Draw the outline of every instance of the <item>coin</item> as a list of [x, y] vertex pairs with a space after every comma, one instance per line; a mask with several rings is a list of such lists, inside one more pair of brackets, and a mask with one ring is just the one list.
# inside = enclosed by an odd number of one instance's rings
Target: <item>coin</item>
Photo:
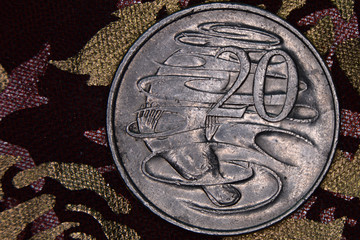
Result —
[[335, 150], [339, 128], [339, 109], [333, 83], [327, 68], [314, 48], [296, 29], [278, 17], [261, 9], [243, 5], [215, 3], [193, 7], [174, 14], [156, 24], [138, 39], [125, 56], [117, 71], [111, 88], [108, 106], [107, 127], [109, 142], [114, 159], [120, 173], [130, 190], [152, 211], [171, 223], [192, 231], [209, 234], [226, 235], [246, 233], [266, 227], [280, 220], [298, 208], [312, 193], [320, 183], [329, 167]]

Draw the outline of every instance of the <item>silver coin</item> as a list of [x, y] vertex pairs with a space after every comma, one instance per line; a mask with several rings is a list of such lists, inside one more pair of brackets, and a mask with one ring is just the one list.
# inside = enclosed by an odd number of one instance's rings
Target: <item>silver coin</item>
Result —
[[156, 214], [176, 225], [196, 232], [220, 235], [242, 234], [264, 228], [280, 220], [298, 208], [311, 194], [319, 184], [328, 169], [335, 150], [339, 128], [339, 110], [334, 88], [329, 72], [313, 46], [295, 29], [277, 16], [257, 8], [235, 4], [220, 4], [216, 3], [183, 10], [157, 23], [138, 39], [125, 56], [116, 73], [111, 90], [108, 105], [107, 129], [111, 148], [116, 165], [130, 190], [149, 208]]

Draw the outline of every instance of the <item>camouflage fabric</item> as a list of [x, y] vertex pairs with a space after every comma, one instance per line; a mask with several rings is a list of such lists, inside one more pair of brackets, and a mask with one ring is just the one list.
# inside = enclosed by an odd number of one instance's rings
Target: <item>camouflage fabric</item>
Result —
[[326, 0], [322, 1], [290, 0], [242, 0], [234, 1], [263, 8], [283, 18], [308, 37], [320, 53], [330, 70], [338, 95], [341, 111], [341, 128], [337, 153], [330, 171], [322, 184], [302, 207], [285, 220], [267, 229], [249, 235], [226, 237], [202, 235], [184, 230], [164, 221], [149, 210], [130, 194], [117, 172], [108, 147], [105, 132], [106, 104], [112, 78], [121, 59], [134, 41], [147, 29], [162, 18], [182, 9], [211, 1], [205, 0], [159, 0], [151, 1], [129, 0], [76, 0], [70, 1], [44, 0], [26, 1], [0, 1], [0, 10], [0, 142], [0, 239], [207, 239], [360, 239], [360, 77], [360, 44], [358, 19], [360, 12], [360, 3], [353, 0]]

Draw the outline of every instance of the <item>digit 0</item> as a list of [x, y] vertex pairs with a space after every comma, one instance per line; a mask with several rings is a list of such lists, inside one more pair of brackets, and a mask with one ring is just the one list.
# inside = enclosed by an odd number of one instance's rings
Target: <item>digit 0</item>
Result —
[[[295, 103], [297, 95], [298, 89], [298, 79], [296, 67], [293, 60], [287, 53], [282, 50], [273, 50], [266, 53], [261, 59], [258, 65], [255, 73], [253, 90], [254, 104], [257, 112], [261, 118], [270, 122], [277, 122], [282, 120], [286, 118], [292, 109]], [[267, 113], [265, 108], [264, 97], [264, 91], [265, 83], [267, 68], [272, 57], [281, 55], [285, 60], [287, 67], [287, 82], [286, 97], [282, 107], [281, 111], [278, 115], [272, 116]]]

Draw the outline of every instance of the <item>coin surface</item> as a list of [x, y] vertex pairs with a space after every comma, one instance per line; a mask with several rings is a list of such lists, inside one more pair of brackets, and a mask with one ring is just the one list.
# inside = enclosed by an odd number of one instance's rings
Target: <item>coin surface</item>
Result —
[[171, 223], [196, 232], [221, 235], [246, 233], [266, 227], [280, 220], [298, 208], [311, 194], [319, 184], [328, 169], [336, 147], [339, 121], [339, 110], [334, 88], [329, 72], [312, 45], [295, 29], [277, 16], [260, 9], [244, 5], [216, 3], [194, 7], [174, 14], [156, 24], [138, 39], [125, 56], [116, 73], [110, 93], [107, 116], [107, 127], [109, 142], [117, 167], [130, 190], [151, 210]]

